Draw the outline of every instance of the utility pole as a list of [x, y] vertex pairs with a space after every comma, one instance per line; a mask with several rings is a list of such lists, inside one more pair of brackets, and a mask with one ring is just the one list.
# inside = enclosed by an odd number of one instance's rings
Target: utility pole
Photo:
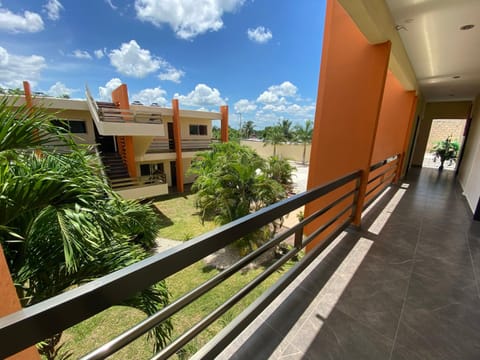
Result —
[[241, 141], [242, 138], [242, 113], [240, 112], [236, 113], [239, 115], [239, 135]]

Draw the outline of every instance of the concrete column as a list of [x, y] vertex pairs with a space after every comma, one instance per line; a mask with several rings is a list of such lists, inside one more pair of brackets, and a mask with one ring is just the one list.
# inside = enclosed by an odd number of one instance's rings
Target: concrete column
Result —
[[[125, 149], [125, 160], [130, 177], [137, 177], [137, 170], [135, 162], [135, 157], [133, 141], [133, 136], [123, 136], [124, 143]], [[112, 101], [121, 109], [130, 109], [130, 105], [129, 101], [127, 85], [126, 84], [122, 84], [112, 92]], [[131, 120], [131, 116], [126, 116], [125, 118], [126, 122]], [[117, 144], [120, 148], [121, 144], [121, 141], [117, 141]], [[117, 137], [117, 139], [121, 137]]]
[[175, 146], [176, 156], [176, 178], [177, 184], [176, 184], [178, 192], [183, 193], [184, 191], [184, 186], [183, 163], [182, 153], [181, 132], [181, 125], [179, 109], [179, 104], [178, 99], [172, 99], [173, 119], [174, 141]]
[[[355, 216], [355, 224], [360, 225], [360, 213], [363, 205], [367, 180], [369, 171], [388, 66], [391, 44], [387, 42], [376, 45], [370, 45], [337, 0], [328, 0], [327, 6], [321, 66], [310, 161], [310, 167], [307, 188], [311, 189], [357, 170], [363, 171], [357, 205]], [[340, 196], [352, 188], [353, 184], [330, 194], [306, 206], [305, 215], [308, 216]], [[344, 201], [305, 229], [309, 234], [345, 206]], [[324, 239], [319, 236], [307, 250]], [[327, 231], [331, 230], [338, 224], [334, 224]], [[352, 214], [345, 214], [346, 218]], [[343, 218], [338, 221], [343, 222]]]
[[221, 117], [222, 115], [221, 122], [221, 141], [224, 142], [228, 142], [228, 125], [229, 127], [228, 120], [228, 107], [229, 106], [225, 105], [220, 107]]
[[[22, 309], [14, 284], [12, 280], [2, 247], [0, 246], [0, 294], [1, 298], [0, 305], [0, 317], [8, 315]], [[32, 346], [6, 359], [11, 360], [20, 360], [41, 359], [36, 348]]]

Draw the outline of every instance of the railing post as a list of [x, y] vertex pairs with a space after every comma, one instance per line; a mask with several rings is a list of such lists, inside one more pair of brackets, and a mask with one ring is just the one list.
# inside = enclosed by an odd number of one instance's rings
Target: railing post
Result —
[[296, 247], [299, 251], [300, 250], [303, 248], [303, 227], [301, 227], [295, 232], [294, 243], [295, 249]]
[[363, 206], [365, 202], [366, 192], [367, 187], [368, 183], [369, 171], [365, 170], [362, 170], [362, 173], [358, 181], [358, 187], [353, 213], [353, 224], [357, 227], [361, 227], [361, 215], [363, 210]]

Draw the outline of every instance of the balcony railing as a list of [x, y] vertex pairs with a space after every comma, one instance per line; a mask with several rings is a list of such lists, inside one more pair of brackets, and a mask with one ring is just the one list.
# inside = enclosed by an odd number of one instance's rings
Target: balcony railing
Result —
[[[183, 152], [192, 152], [206, 150], [210, 148], [212, 143], [212, 139], [182, 139], [181, 142]], [[174, 139], [160, 139], [158, 140], [154, 139], [148, 148], [147, 153], [162, 153], [175, 152]]]
[[[294, 235], [294, 247], [279, 258], [259, 275], [224, 303], [156, 354], [153, 359], [164, 359], [170, 357], [243, 298], [265, 279], [297, 254], [320, 235], [324, 240], [310, 251], [292, 267], [272, 286], [197, 353], [197, 358], [212, 359], [271, 303], [273, 299], [295, 279], [328, 245], [338, 235], [350, 225], [355, 212], [362, 171], [357, 171], [324, 185], [284, 200], [161, 253], [74, 289], [0, 319], [0, 358], [6, 357], [80, 322], [132, 296], [138, 292], [172, 275], [250, 233], [313, 201], [328, 196], [328, 203], [286, 231], [276, 236], [223, 271], [101, 347], [87, 355], [82, 359], [100, 359], [111, 355], [164, 321], [215, 287], [266, 252], [274, 248], [290, 236]], [[303, 231], [308, 225], [308, 233]]]
[[126, 178], [114, 179], [108, 180], [112, 188], [117, 190], [122, 188], [129, 187], [143, 186], [161, 184], [166, 184], [166, 175], [162, 173], [162, 174], [149, 175], [145, 176], [134, 177]]

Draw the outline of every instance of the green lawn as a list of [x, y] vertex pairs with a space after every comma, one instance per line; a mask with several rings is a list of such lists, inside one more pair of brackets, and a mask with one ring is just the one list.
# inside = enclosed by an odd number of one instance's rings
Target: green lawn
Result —
[[[145, 318], [143, 313], [135, 309], [126, 307], [115, 306], [65, 331], [63, 338], [66, 350], [73, 352], [73, 358], [77, 358], [101, 345], [118, 334]], [[202, 225], [194, 207], [194, 195], [178, 196], [153, 203], [161, 213], [162, 227], [159, 236], [172, 239], [183, 240], [199, 235], [215, 228], [214, 222], [208, 222]], [[256, 269], [237, 273], [218, 287], [210, 291], [195, 302], [173, 316], [172, 320], [174, 329], [172, 339], [176, 338], [237, 292], [241, 287], [261, 273], [265, 269], [261, 267]], [[201, 347], [281, 276], [281, 272], [275, 272], [256, 289], [186, 346], [182, 353], [176, 356], [177, 359], [187, 358]], [[200, 261], [166, 279], [167, 286], [171, 294], [171, 300], [176, 299], [195, 287], [216, 275], [219, 271], [210, 267], [206, 267], [203, 261]], [[144, 336], [128, 346], [111, 358], [116, 359], [150, 359], [152, 352], [152, 344]], [[285, 267], [291, 266], [290, 262]]]
[[154, 206], [158, 209], [161, 223], [161, 228], [159, 233], [159, 237], [182, 241], [187, 240], [207, 232], [213, 229], [217, 226], [213, 221], [206, 221], [203, 225], [194, 204], [195, 200], [195, 195], [189, 193], [185, 193], [184, 196], [171, 196], [161, 201], [154, 202]]

